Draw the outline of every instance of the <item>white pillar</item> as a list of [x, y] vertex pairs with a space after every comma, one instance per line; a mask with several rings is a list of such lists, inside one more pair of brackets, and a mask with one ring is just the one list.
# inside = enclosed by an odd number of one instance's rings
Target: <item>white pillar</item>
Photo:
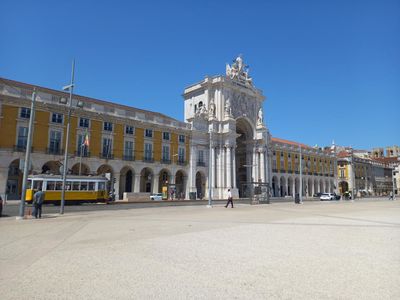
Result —
[[211, 167], [211, 179], [210, 177], [209, 181], [211, 185], [211, 188], [214, 188], [215, 186], [216, 177], [215, 170], [216, 169], [215, 164], [215, 148], [214, 146], [210, 149], [212, 150], [210, 156], [211, 154], [211, 166], [208, 167]]
[[264, 161], [265, 152], [261, 152], [260, 155], [260, 169], [261, 175], [260, 173], [261, 180], [262, 182], [266, 182], [265, 173], [265, 159]]
[[118, 200], [121, 198], [119, 198], [119, 194], [120, 178], [120, 173], [114, 173], [113, 175], [115, 179], [116, 177], [116, 181], [113, 187], [114, 189], [115, 198]]
[[159, 186], [159, 174], [155, 174], [152, 179], [153, 183], [152, 181], [152, 193], [158, 193], [159, 191], [158, 192]]
[[229, 146], [225, 149], [227, 150], [226, 157], [226, 186], [229, 188], [233, 187], [232, 186], [232, 173], [231, 156], [231, 147]]
[[233, 177], [232, 175], [233, 181], [233, 188], [234, 188], [238, 187], [236, 185], [236, 160], [235, 156], [236, 157], [235, 149], [233, 146], [232, 151], [232, 167], [233, 173], [232, 171]]
[[222, 186], [222, 167], [221, 169], [222, 163], [222, 147], [219, 146], [217, 149], [217, 188], [221, 188]]
[[140, 178], [141, 178], [140, 174], [135, 174], [134, 177], [134, 187], [133, 191], [136, 193], [140, 192]]

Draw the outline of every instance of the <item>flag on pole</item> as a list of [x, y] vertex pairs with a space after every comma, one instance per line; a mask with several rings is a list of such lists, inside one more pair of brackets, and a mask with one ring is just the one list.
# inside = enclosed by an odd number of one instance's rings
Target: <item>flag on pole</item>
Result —
[[83, 147], [84, 146], [89, 147], [89, 135], [87, 129], [84, 137]]

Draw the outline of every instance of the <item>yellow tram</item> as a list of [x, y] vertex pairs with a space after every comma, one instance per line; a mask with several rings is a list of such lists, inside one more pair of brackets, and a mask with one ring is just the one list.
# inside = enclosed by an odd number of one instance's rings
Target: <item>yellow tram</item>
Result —
[[[66, 179], [65, 198], [65, 203], [95, 203], [99, 202], [108, 203], [109, 198], [108, 189], [109, 181], [106, 177], [98, 176], [80, 176], [68, 175]], [[58, 176], [52, 175], [41, 174], [39, 175], [32, 175], [28, 177], [28, 187], [26, 193], [26, 203], [32, 203], [34, 194], [38, 189], [42, 189], [45, 193], [45, 198], [44, 203], [60, 204], [61, 200], [62, 187], [63, 183], [62, 178], [59, 174]]]

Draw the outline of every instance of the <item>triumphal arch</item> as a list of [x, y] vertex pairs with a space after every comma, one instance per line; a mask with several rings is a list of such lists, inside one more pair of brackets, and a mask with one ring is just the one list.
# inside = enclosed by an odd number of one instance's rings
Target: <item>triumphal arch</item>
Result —
[[249, 69], [240, 55], [230, 64], [226, 64], [226, 74], [212, 77], [206, 76], [202, 81], [185, 88], [184, 93], [185, 121], [192, 125], [192, 135], [189, 183], [189, 189], [192, 193], [196, 192], [198, 197], [208, 199], [210, 192], [213, 199], [225, 199], [229, 188], [235, 197], [248, 197], [249, 185], [256, 183], [269, 183], [270, 167], [268, 151], [270, 136], [264, 121], [263, 103], [265, 99], [261, 91], [254, 86], [253, 81], [249, 74]]

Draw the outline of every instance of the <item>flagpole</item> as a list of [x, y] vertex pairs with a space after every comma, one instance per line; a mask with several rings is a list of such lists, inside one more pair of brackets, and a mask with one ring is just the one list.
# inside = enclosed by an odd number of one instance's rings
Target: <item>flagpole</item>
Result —
[[79, 177], [81, 174], [82, 159], [82, 155], [83, 149], [84, 144], [81, 144], [80, 149], [80, 154], [79, 169]]

